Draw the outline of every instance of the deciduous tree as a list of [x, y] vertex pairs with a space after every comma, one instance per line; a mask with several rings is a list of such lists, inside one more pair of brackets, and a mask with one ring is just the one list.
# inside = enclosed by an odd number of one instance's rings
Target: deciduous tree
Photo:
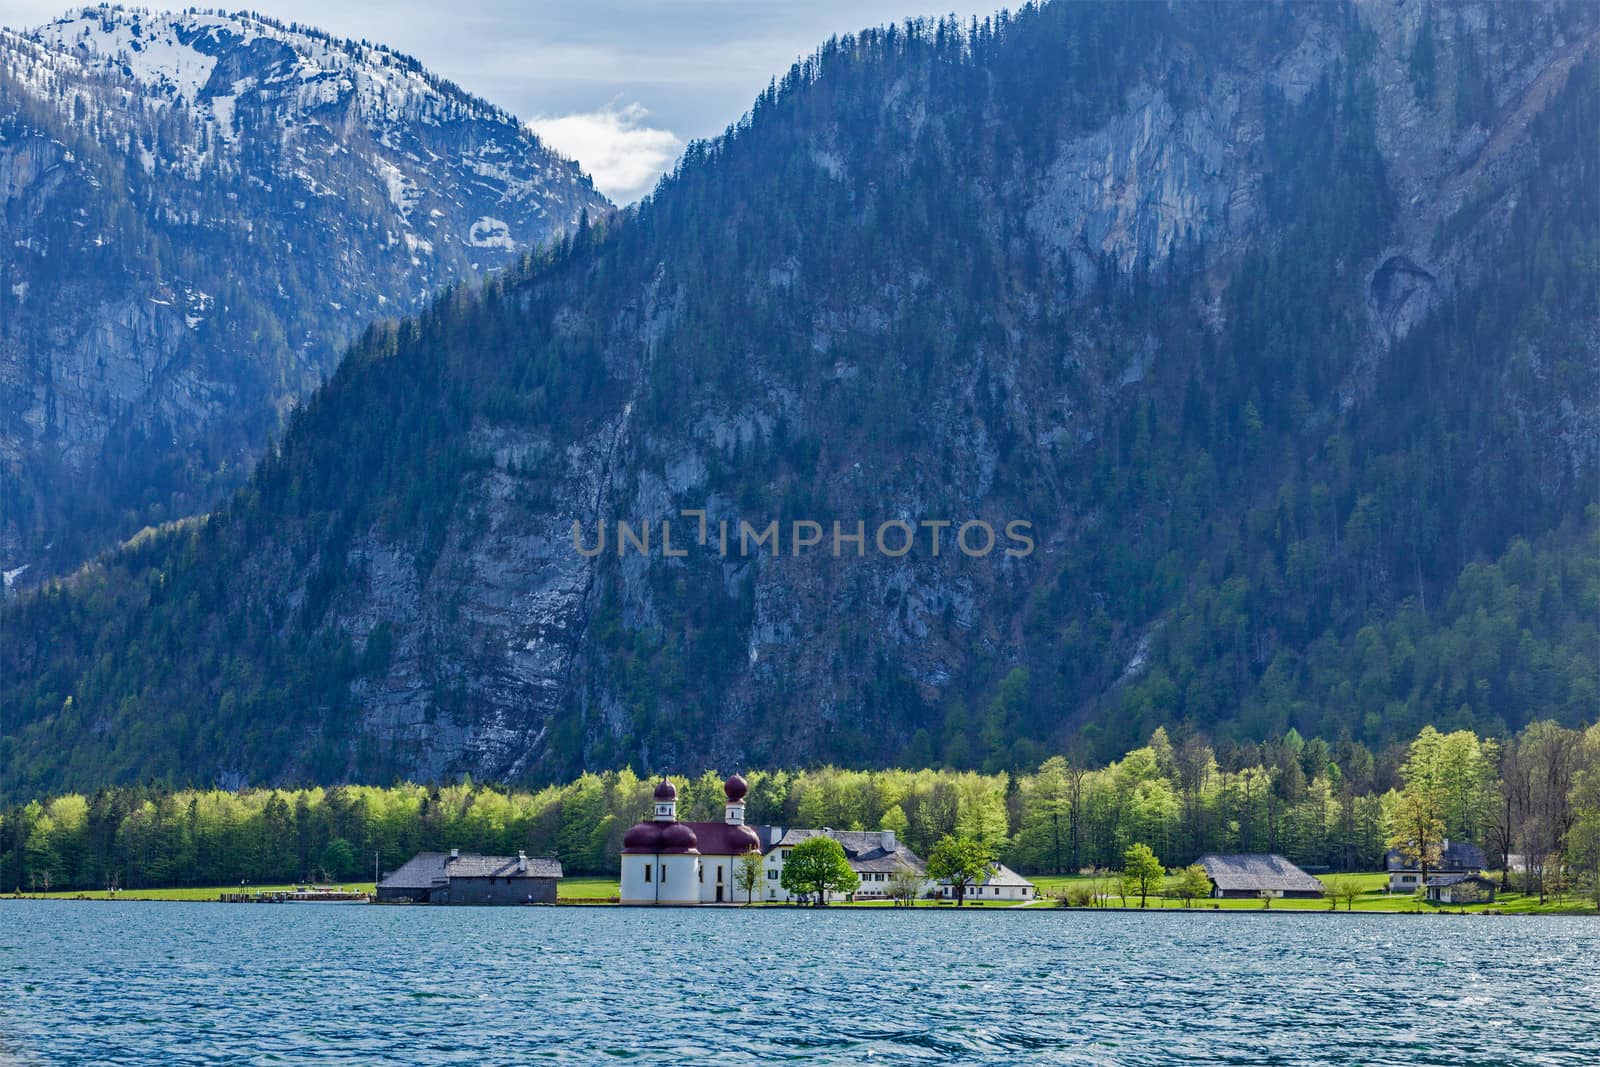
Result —
[[801, 842], [792, 849], [785, 860], [780, 883], [791, 894], [810, 897], [817, 906], [825, 905], [828, 892], [844, 894], [854, 893], [859, 884], [859, 878], [850, 867], [842, 846], [831, 837], [815, 836]]
[[952, 886], [958, 907], [962, 905], [969, 886], [986, 880], [994, 865], [994, 853], [986, 843], [973, 837], [957, 836], [946, 836], [936, 844], [929, 858], [927, 867], [929, 876], [935, 880]]
[[1158, 888], [1166, 872], [1159, 859], [1147, 845], [1136, 843], [1125, 850], [1122, 876], [1124, 897], [1138, 895], [1140, 908], [1146, 907], [1147, 897]]

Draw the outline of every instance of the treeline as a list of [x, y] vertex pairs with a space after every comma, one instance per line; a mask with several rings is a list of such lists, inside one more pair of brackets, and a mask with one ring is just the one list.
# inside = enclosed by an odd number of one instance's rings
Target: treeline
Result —
[[[1117, 866], [1131, 844], [1146, 844], [1168, 863], [1187, 863], [1208, 851], [1280, 852], [1304, 866], [1342, 870], [1378, 869], [1391, 842], [1420, 836], [1428, 844], [1446, 838], [1478, 841], [1497, 866], [1519, 855], [1535, 890], [1593, 878], [1600, 869], [1600, 725], [1577, 731], [1539, 722], [1503, 742], [1425, 728], [1413, 743], [1378, 755], [1354, 741], [1305, 740], [1292, 732], [1275, 742], [1216, 751], [1198, 736], [1175, 742], [1159, 728], [1147, 744], [1102, 767], [1055, 755], [1026, 775], [946, 770], [840, 770], [748, 772], [747, 821], [792, 826], [895, 830], [922, 856], [946, 834], [977, 840], [1015, 868], [1038, 874]], [[569, 874], [615, 874], [624, 831], [650, 810], [653, 781], [624, 768], [529, 792], [472, 783], [221, 791], [114, 788], [29, 803], [0, 811], [0, 886], [4, 891], [354, 879], [396, 867], [417, 851], [446, 849], [559, 856]], [[695, 779], [678, 778], [681, 819], [715, 820], [722, 818], [722, 775], [709, 770]]]

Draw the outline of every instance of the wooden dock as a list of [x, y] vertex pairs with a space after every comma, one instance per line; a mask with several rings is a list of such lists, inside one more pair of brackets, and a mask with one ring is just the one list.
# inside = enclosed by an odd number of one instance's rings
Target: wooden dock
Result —
[[224, 892], [217, 897], [221, 903], [243, 903], [266, 904], [289, 903], [353, 903], [370, 901], [370, 895], [362, 891], [317, 887], [298, 887], [293, 890]]

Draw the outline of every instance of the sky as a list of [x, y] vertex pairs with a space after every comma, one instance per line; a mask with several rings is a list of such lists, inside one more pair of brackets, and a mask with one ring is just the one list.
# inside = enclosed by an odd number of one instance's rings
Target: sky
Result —
[[[548, 144], [579, 161], [605, 195], [626, 204], [649, 192], [658, 176], [672, 165], [689, 139], [714, 136], [740, 117], [769, 80], [830, 36], [919, 15], [990, 13], [990, 5], [951, 7], [951, 0], [591, 0], [429, 0], [250, 0], [226, 7], [244, 7], [282, 21], [306, 23], [342, 37], [365, 38], [413, 55], [426, 67], [527, 121]], [[41, 0], [0, 0], [0, 25], [19, 30], [44, 23], [77, 5]], [[135, 6], [171, 10], [220, 2], [143, 0]]]

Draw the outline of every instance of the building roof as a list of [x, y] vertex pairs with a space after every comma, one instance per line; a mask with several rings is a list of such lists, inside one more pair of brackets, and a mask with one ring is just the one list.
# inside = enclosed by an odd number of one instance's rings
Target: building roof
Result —
[[560, 862], [554, 858], [525, 857], [525, 870], [519, 870], [523, 857], [490, 856], [462, 853], [453, 858], [449, 852], [424, 852], [416, 855], [395, 871], [390, 873], [379, 883], [380, 887], [390, 889], [430, 889], [446, 885], [451, 878], [499, 877], [504, 878], [559, 878], [563, 875]]
[[896, 838], [893, 850], [883, 848], [884, 831], [846, 831], [791, 828], [775, 835], [761, 835], [763, 842], [770, 836], [776, 836], [770, 845], [764, 845], [767, 852], [776, 847], [791, 847], [812, 837], [827, 836], [840, 844], [852, 869], [859, 873], [891, 873], [902, 867], [908, 867], [920, 874], [925, 872], [925, 865], [919, 857]]
[[759, 839], [752, 828], [742, 825], [731, 825], [724, 822], [688, 822], [688, 826], [692, 828], [697, 838], [699, 852], [703, 855], [740, 855], [758, 850], [760, 846]]
[[1430, 877], [1426, 883], [1427, 888], [1445, 887], [1466, 882], [1473, 882], [1493, 886], [1493, 881], [1477, 873], [1452, 873]]
[[1324, 886], [1319, 880], [1303, 871], [1279, 854], [1209, 854], [1201, 857], [1198, 861], [1217, 888], [1224, 891], [1324, 892]]
[[[1447, 871], [1474, 871], [1483, 869], [1486, 865], [1486, 858], [1481, 848], [1471, 842], [1446, 840], [1441, 846], [1439, 862], [1430, 865], [1430, 870]], [[1412, 871], [1421, 869], [1405, 858], [1399, 849], [1390, 849], [1386, 856], [1386, 869], [1390, 871]]]
[[738, 856], [759, 850], [760, 842], [754, 829], [746, 826], [716, 822], [644, 821], [630, 828], [624, 836], [622, 853], [646, 855], [685, 854]]
[[[974, 886], [1010, 887], [1018, 888], [1023, 887], [1032, 887], [1033, 883], [1004, 864], [996, 863], [991, 866], [989, 876], [980, 882], [970, 883]], [[953, 885], [954, 883], [947, 881], [941, 885]]]
[[988, 878], [979, 884], [989, 886], [1031, 887], [1033, 883], [1005, 865], [997, 863], [992, 869]]

